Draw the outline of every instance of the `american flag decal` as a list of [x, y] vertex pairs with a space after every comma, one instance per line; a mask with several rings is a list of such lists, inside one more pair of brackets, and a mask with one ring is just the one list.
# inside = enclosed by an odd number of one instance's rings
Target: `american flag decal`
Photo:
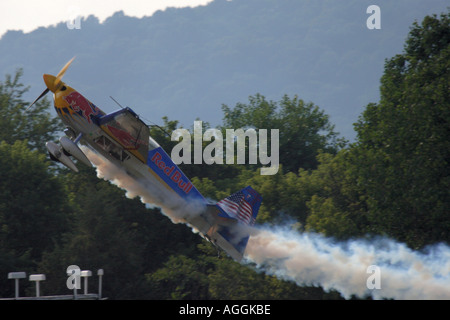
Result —
[[[253, 194], [248, 192], [249, 191], [255, 192], [251, 189], [249, 190], [245, 188], [218, 202], [217, 205], [222, 209], [228, 214], [242, 222], [249, 225], [253, 225], [255, 222], [252, 205], [259, 199], [255, 199]], [[257, 213], [258, 208], [256, 208]]]

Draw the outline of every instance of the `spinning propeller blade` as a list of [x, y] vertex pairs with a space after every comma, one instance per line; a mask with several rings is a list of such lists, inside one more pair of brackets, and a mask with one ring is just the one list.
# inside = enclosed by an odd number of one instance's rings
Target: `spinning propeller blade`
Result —
[[[26, 112], [38, 101], [50, 91], [54, 92], [58, 89], [61, 84], [61, 80], [68, 68], [75, 58], [74, 56], [70, 61], [66, 63], [64, 67], [60, 70], [56, 77], [51, 76], [47, 75], [44, 75], [44, 81], [46, 82], [47, 88], [40, 94], [38, 98], [35, 99], [25, 111]], [[55, 79], [52, 84], [47, 82], [46, 79], [52, 79], [50, 78], [55, 78]]]
[[47, 87], [41, 94], [38, 98], [35, 99], [25, 111], [26, 112], [38, 101], [50, 91]]
[[65, 73], [68, 68], [75, 58], [74, 56], [70, 61], [66, 63], [66, 64], [60, 71], [56, 77], [54, 85], [56, 89], [57, 88], [61, 81], [61, 80]]

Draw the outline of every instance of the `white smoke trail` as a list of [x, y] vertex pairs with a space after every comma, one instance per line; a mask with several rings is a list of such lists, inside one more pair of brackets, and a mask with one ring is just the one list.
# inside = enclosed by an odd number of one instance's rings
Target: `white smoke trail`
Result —
[[[300, 233], [284, 228], [274, 228], [257, 231], [250, 239], [246, 251], [248, 260], [255, 262], [260, 269], [283, 279], [293, 281], [299, 285], [309, 285], [322, 286], [325, 290], [336, 289], [347, 299], [354, 295], [361, 298], [369, 296], [376, 299], [386, 298], [401, 299], [450, 299], [450, 248], [442, 244], [427, 248], [427, 254], [413, 251], [403, 244], [387, 239], [376, 239], [371, 241], [357, 240], [342, 242], [335, 242], [328, 238], [313, 233]], [[370, 267], [375, 265], [379, 273], [379, 290], [370, 285], [375, 281], [375, 270]]]
[[[379, 239], [370, 241], [356, 240], [345, 242], [337, 242], [319, 235], [310, 233], [300, 233], [286, 228], [276, 227], [254, 229], [246, 249], [246, 260], [255, 263], [259, 269], [285, 280], [293, 281], [299, 285], [311, 285], [320, 286], [327, 290], [336, 289], [347, 299], [353, 295], [363, 298], [369, 296], [376, 299], [386, 298], [401, 299], [450, 299], [450, 247], [443, 245], [430, 246], [426, 254], [413, 251], [403, 244], [387, 239]], [[164, 193], [164, 191], [150, 184], [145, 184], [131, 177], [123, 170], [90, 149], [82, 147], [89, 160], [96, 166], [98, 177], [109, 181], [126, 191], [126, 196], [132, 198], [139, 196], [144, 204], [158, 207], [175, 223], [186, 223], [186, 218], [200, 213], [205, 209], [197, 203], [187, 203]], [[375, 265], [379, 268], [380, 274], [380, 289], [369, 289], [368, 284], [373, 273], [368, 268]]]
[[128, 198], [140, 197], [141, 201], [145, 204], [151, 207], [156, 207], [160, 208], [163, 214], [170, 218], [173, 223], [186, 223], [186, 219], [199, 214], [205, 209], [204, 204], [197, 202], [186, 202], [180, 197], [174, 197], [173, 194], [168, 194], [167, 190], [156, 185], [137, 180], [129, 175], [121, 168], [117, 166], [99, 154], [84, 146], [80, 146], [83, 151], [96, 168], [98, 177], [111, 182], [120, 188], [125, 190]]

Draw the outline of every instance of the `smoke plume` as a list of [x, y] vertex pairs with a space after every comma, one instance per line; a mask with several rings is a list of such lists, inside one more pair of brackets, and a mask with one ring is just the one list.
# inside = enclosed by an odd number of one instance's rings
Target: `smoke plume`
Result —
[[450, 248], [442, 244], [429, 247], [423, 252], [417, 252], [410, 249], [405, 245], [389, 239], [379, 238], [370, 240], [355, 240], [343, 242], [337, 242], [317, 234], [307, 233], [302, 233], [284, 228], [272, 228], [257, 231], [250, 239], [246, 251], [248, 260], [256, 263], [258, 267], [265, 272], [286, 280], [293, 281], [299, 285], [311, 285], [323, 287], [326, 291], [333, 289], [339, 291], [346, 299], [355, 296], [361, 298], [370, 297], [377, 299], [387, 298], [392, 299], [450, 299]]
[[187, 202], [180, 198], [175, 197], [166, 190], [146, 181], [141, 181], [132, 177], [121, 168], [117, 166], [99, 154], [86, 147], [81, 146], [83, 151], [96, 168], [97, 176], [114, 184], [120, 188], [125, 190], [128, 198], [140, 197], [141, 201], [148, 207], [156, 207], [160, 208], [163, 214], [170, 218], [173, 223], [186, 223], [187, 218], [200, 214], [205, 208], [205, 204], [195, 201]]
[[[255, 264], [258, 269], [284, 280], [293, 281], [299, 285], [307, 285], [320, 286], [327, 291], [333, 289], [339, 291], [346, 299], [354, 296], [362, 298], [369, 297], [376, 299], [450, 299], [450, 248], [443, 244], [428, 247], [422, 252], [413, 251], [403, 244], [384, 238], [338, 242], [320, 235], [311, 233], [304, 233], [280, 227], [261, 227], [253, 230], [247, 246], [245, 263]], [[144, 204], [158, 207], [175, 223], [186, 223], [186, 218], [198, 214], [205, 208], [197, 203], [187, 203], [165, 194], [163, 190], [130, 177], [126, 172], [84, 146], [83, 150], [89, 159], [96, 167], [98, 177], [109, 181], [126, 191], [126, 196], [132, 198], [139, 196]]]

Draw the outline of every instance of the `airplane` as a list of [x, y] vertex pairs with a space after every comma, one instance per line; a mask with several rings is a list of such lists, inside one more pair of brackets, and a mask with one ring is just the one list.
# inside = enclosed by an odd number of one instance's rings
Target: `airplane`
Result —
[[242, 260], [250, 234], [251, 227], [255, 222], [262, 199], [261, 195], [249, 186], [214, 204], [207, 201], [158, 143], [150, 136], [148, 127], [131, 108], [127, 107], [111, 113], [107, 114], [74, 89], [61, 80], [74, 58], [72, 58], [60, 71], [56, 76], [44, 74], [43, 78], [47, 88], [32, 102], [27, 111], [38, 101], [50, 91], [54, 94], [54, 106], [57, 113], [66, 127], [64, 131], [66, 135], [61, 137], [58, 144], [51, 141], [47, 142], [46, 146], [51, 159], [60, 163], [78, 173], [78, 169], [71, 157], [89, 166], [93, 166], [91, 162], [79, 146], [79, 143], [100, 154], [113, 163], [122, 168], [133, 178], [157, 187], [165, 197], [174, 197], [178, 201], [184, 201], [187, 205], [193, 202], [199, 202], [203, 205], [201, 213], [187, 216], [186, 222], [197, 229], [204, 238], [223, 250], [232, 258], [237, 261]]

